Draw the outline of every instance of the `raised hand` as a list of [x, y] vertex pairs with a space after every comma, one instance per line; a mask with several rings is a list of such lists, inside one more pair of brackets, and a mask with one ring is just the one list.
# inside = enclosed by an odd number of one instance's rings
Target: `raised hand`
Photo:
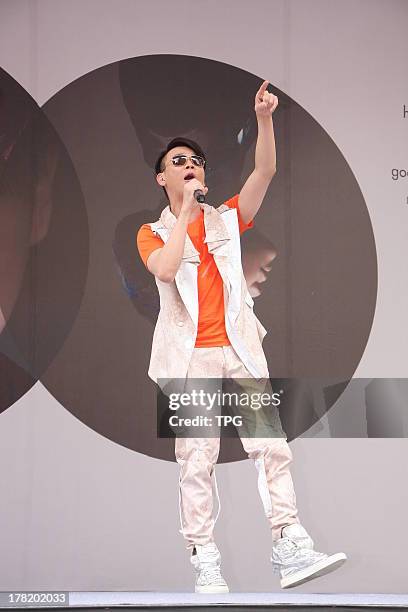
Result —
[[265, 80], [262, 84], [255, 96], [255, 104], [254, 109], [256, 113], [257, 117], [266, 117], [270, 116], [274, 111], [278, 105], [278, 98], [273, 94], [267, 91], [269, 81]]

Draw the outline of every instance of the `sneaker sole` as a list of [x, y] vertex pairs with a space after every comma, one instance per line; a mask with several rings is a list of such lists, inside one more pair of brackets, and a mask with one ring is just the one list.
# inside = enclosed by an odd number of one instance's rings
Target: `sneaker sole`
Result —
[[286, 588], [300, 585], [310, 579], [319, 577], [331, 572], [340, 567], [347, 559], [346, 553], [336, 553], [310, 566], [291, 575], [281, 579], [281, 588]]
[[210, 594], [229, 593], [229, 589], [228, 586], [196, 586], [195, 588], [195, 592], [197, 593], [206, 594]]

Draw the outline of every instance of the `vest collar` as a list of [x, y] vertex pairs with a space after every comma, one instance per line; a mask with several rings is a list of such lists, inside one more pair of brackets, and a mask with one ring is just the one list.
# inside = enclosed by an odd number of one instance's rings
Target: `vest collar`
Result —
[[[203, 203], [202, 206], [204, 213], [205, 239], [204, 242], [207, 243], [208, 251], [214, 255], [222, 255], [216, 251], [229, 242], [230, 237], [226, 227], [218, 210], [209, 204]], [[183, 257], [183, 261], [188, 261], [192, 263], [200, 264], [199, 253], [195, 248], [187, 232]], [[168, 204], [160, 216], [160, 222], [170, 231], [173, 229], [177, 219], [170, 209]]]

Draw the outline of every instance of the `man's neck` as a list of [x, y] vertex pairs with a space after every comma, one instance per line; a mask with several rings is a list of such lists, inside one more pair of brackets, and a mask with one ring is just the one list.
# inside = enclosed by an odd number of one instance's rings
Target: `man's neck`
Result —
[[[190, 223], [197, 219], [201, 213], [202, 208], [198, 205], [191, 210], [189, 218], [189, 223]], [[171, 212], [173, 213], [176, 218], [178, 218], [182, 207], [182, 203], [174, 203], [170, 202], [169, 204]]]

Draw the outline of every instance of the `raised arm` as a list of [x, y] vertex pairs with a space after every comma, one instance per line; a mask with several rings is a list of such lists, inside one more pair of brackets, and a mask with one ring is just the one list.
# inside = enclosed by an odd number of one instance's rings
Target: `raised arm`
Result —
[[254, 109], [256, 114], [258, 127], [258, 134], [255, 153], [255, 168], [246, 181], [241, 190], [239, 196], [239, 208], [243, 221], [247, 223], [252, 220], [260, 208], [268, 187], [276, 171], [276, 153], [272, 114], [278, 105], [278, 97], [267, 91], [268, 81], [264, 81], [256, 94]]

